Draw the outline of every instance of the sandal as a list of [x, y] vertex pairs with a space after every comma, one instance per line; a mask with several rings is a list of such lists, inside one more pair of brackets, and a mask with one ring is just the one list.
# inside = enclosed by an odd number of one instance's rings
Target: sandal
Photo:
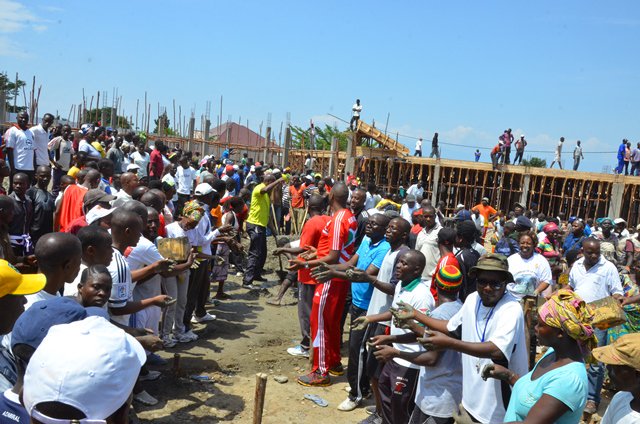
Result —
[[324, 407], [328, 406], [328, 402], [319, 396], [314, 394], [306, 394], [305, 393], [304, 398], [310, 400], [320, 407]]

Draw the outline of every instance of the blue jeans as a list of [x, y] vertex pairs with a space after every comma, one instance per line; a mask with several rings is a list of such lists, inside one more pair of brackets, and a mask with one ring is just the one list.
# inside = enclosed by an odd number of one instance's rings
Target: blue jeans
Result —
[[[598, 362], [598, 363], [587, 366], [588, 384], [588, 400], [592, 400], [597, 404], [599, 404], [601, 399], [601, 393], [604, 377], [604, 365]], [[598, 342], [598, 347], [607, 346], [607, 330], [594, 329]]]

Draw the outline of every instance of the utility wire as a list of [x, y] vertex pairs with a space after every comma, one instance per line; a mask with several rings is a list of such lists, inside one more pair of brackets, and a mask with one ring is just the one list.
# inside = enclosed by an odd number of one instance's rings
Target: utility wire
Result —
[[[461, 147], [465, 148], [487, 150], [491, 150], [494, 148], [490, 147], [474, 146], [444, 142], [439, 141], [438, 143], [442, 145]], [[587, 151], [583, 151], [583, 154], [616, 154], [616, 151], [607, 151], [599, 152]], [[528, 153], [543, 153], [552, 154], [556, 152], [554, 151], [532, 150], [528, 149], [525, 151]], [[402, 137], [415, 140], [417, 140], [421, 137], [417, 137], [398, 133], [398, 138]], [[327, 114], [345, 123], [349, 124], [349, 122], [330, 113]]]

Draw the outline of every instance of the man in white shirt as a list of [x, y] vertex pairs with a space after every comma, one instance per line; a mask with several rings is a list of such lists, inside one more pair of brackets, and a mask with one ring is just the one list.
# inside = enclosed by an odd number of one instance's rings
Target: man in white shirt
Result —
[[400, 213], [401, 217], [408, 221], [410, 223], [412, 223], [412, 213], [419, 209], [419, 205], [417, 205], [415, 195], [409, 194], [406, 198], [406, 202], [401, 206]]
[[417, 198], [423, 198], [424, 190], [422, 181], [418, 181], [412, 185], [407, 189], [407, 195], [413, 195]]
[[49, 151], [48, 152], [49, 134], [49, 130], [54, 121], [54, 117], [51, 113], [46, 113], [43, 118], [42, 123], [31, 128], [30, 129], [34, 137], [35, 154], [36, 166], [50, 166]]
[[117, 193], [116, 198], [113, 202], [112, 207], [120, 207], [132, 199], [132, 195], [134, 190], [139, 186], [139, 182], [138, 177], [135, 173], [130, 172], [126, 172], [120, 175], [120, 180], [121, 190]]
[[150, 156], [145, 150], [145, 144], [141, 142], [137, 147], [136, 151], [130, 155], [133, 162], [140, 167], [138, 174], [141, 179], [148, 177], [149, 168]]
[[420, 251], [424, 254], [426, 261], [422, 276], [425, 279], [431, 280], [441, 255], [438, 245], [438, 234], [442, 227], [436, 222], [436, 212], [434, 207], [430, 205], [423, 209], [423, 218], [425, 225], [418, 235], [416, 242], [416, 250]]
[[414, 156], [417, 156], [422, 157], [422, 142], [423, 142], [422, 138], [419, 138], [416, 143]]
[[31, 183], [35, 183], [35, 174], [34, 157], [35, 143], [33, 134], [28, 127], [29, 117], [28, 112], [24, 111], [17, 114], [17, 126], [11, 127], [8, 133], [6, 141], [6, 152], [11, 171], [10, 186], [11, 188], [14, 174], [21, 172], [29, 176]]
[[553, 168], [554, 163], [558, 163], [559, 168], [562, 169], [561, 156], [562, 152], [562, 148], [564, 141], [564, 137], [561, 137], [556, 148], [554, 160], [549, 167], [549, 168]]
[[188, 157], [184, 155], [180, 159], [175, 176], [177, 188], [176, 190], [178, 198], [175, 210], [175, 217], [179, 216], [185, 203], [190, 200], [191, 194], [195, 188], [196, 176], [196, 171], [192, 168], [189, 165]]
[[508, 270], [508, 262], [503, 255], [488, 254], [480, 259], [477, 265], [470, 270], [470, 275], [476, 279], [477, 291], [468, 295], [463, 306], [458, 313], [448, 320], [440, 320], [415, 312], [409, 308], [401, 308], [401, 312], [409, 310], [406, 315], [400, 314], [401, 318], [414, 319], [430, 328], [425, 333], [422, 343], [427, 350], [452, 349], [462, 353], [463, 390], [461, 407], [463, 415], [471, 415], [476, 422], [485, 423], [503, 422], [507, 406], [503, 393], [510, 393], [510, 386], [505, 382], [482, 379], [482, 371], [486, 365], [499, 364], [520, 375], [528, 373], [528, 358], [524, 330], [524, 317], [519, 301], [506, 291], [506, 285], [514, 279]]
[[[350, 123], [350, 128], [353, 132], [357, 128], [359, 119], [360, 119], [360, 114], [362, 110], [362, 107], [360, 103], [360, 99], [357, 99], [355, 104], [352, 107], [352, 117]], [[355, 126], [354, 124], [355, 121]]]
[[[618, 300], [622, 300], [623, 292], [621, 281], [616, 266], [601, 256], [600, 241], [593, 238], [588, 238], [583, 241], [582, 246], [583, 257], [577, 261], [572, 268], [569, 275], [569, 285], [585, 302], [590, 303], [611, 296]], [[591, 414], [595, 413], [600, 402], [600, 393], [602, 388], [604, 376], [604, 368], [601, 363], [595, 365], [590, 364], [587, 369], [589, 385], [588, 396], [585, 412]], [[607, 330], [594, 329], [599, 347], [607, 345]]]
[[573, 170], [575, 171], [578, 169], [581, 159], [584, 159], [583, 152], [583, 150], [581, 146], [581, 142], [582, 141], [578, 140], [574, 149], [573, 155], [574, 163]]

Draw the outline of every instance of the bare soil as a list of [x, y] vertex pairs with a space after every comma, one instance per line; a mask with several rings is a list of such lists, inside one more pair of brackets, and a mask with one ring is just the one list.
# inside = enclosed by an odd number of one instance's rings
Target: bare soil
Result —
[[[164, 372], [158, 381], [144, 383], [146, 390], [161, 402], [152, 407], [133, 404], [141, 422], [165, 423], [191, 422], [200, 423], [215, 423], [225, 421], [252, 423], [256, 382], [256, 373], [267, 373], [268, 378], [262, 423], [336, 422], [353, 423], [366, 419], [367, 415], [362, 407], [350, 412], [341, 412], [335, 408], [348, 396], [343, 388], [347, 385], [346, 376], [332, 377], [333, 385], [325, 388], [307, 388], [296, 383], [296, 377], [309, 371], [308, 359], [293, 357], [286, 353], [286, 349], [299, 343], [300, 335], [295, 298], [292, 291], [287, 292], [284, 299], [288, 305], [279, 307], [268, 305], [265, 301], [277, 293], [279, 287], [276, 272], [268, 274], [269, 282], [262, 284], [267, 288], [260, 293], [241, 288], [241, 278], [231, 272], [224, 290], [233, 297], [210, 306], [209, 312], [217, 316], [217, 320], [203, 325], [196, 324], [194, 330], [200, 337], [198, 341], [177, 346], [157, 353], [170, 362], [167, 366], [156, 368]], [[327, 400], [330, 406], [320, 407], [302, 397], [307, 393], [316, 394]], [[278, 259], [269, 255], [265, 269], [279, 270]], [[178, 374], [173, 371], [174, 356], [177, 352], [181, 356]], [[287, 376], [289, 382], [282, 384], [272, 378], [279, 375]], [[190, 376], [208, 376], [210, 381], [194, 381]], [[345, 368], [347, 363], [346, 342], [342, 352]], [[273, 240], [269, 240], [270, 251], [275, 247]], [[344, 341], [348, 339], [348, 332], [344, 332]], [[215, 282], [212, 286], [213, 293], [217, 287]]]

